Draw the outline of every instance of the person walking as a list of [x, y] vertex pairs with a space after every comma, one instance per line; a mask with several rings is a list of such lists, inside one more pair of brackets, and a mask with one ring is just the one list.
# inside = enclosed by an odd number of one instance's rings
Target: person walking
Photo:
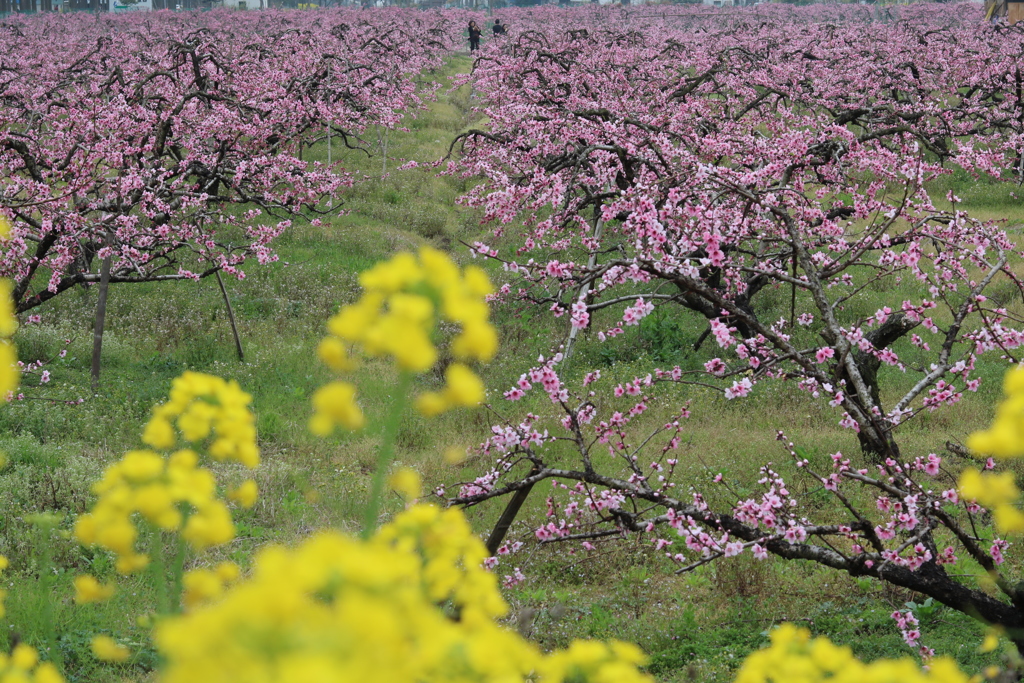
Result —
[[468, 29], [469, 33], [470, 51], [471, 52], [479, 50], [480, 40], [482, 33], [482, 31], [477, 23], [471, 20]]

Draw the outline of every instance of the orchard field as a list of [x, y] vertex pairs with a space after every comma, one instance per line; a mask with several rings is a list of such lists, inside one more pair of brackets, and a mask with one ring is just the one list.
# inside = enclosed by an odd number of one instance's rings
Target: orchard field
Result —
[[[11, 227], [0, 254], [19, 325], [3, 322], [22, 367], [0, 416], [0, 555], [7, 560], [0, 634], [0, 674], [72, 681], [383, 680], [713, 681], [826, 679], [836, 669], [858, 680], [958, 680], [945, 656], [967, 674], [1002, 680], [1020, 667], [1015, 644], [1024, 643], [1024, 588], [1016, 478], [1024, 450], [1023, 380], [1013, 372], [1024, 338], [1021, 230], [1024, 226], [1024, 28], [984, 22], [978, 4], [770, 6], [722, 10], [693, 6], [497, 9], [509, 33], [492, 37], [484, 13], [398, 9], [14, 16], [0, 21], [1, 213]], [[848, 647], [861, 661], [910, 659], [864, 671], [820, 642], [808, 651], [784, 622]], [[464, 28], [471, 19], [488, 29], [480, 52], [467, 53]], [[589, 650], [577, 640], [635, 642], [646, 658], [616, 644]], [[454, 513], [426, 512], [422, 502], [465, 510], [472, 534]], [[744, 659], [771, 644], [775, 660]]]

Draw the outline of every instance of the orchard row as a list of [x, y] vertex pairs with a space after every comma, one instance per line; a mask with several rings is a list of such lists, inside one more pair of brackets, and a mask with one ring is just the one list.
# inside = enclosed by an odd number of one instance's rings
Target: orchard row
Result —
[[[683, 569], [737, 554], [810, 560], [855, 576], [871, 576], [918, 592], [1011, 631], [1024, 623], [1012, 570], [1002, 570], [1006, 541], [977, 532], [988, 520], [979, 502], [996, 507], [983, 474], [958, 490], [959, 465], [932, 453], [902, 452], [898, 427], [921, 413], [956, 404], [981, 381], [977, 360], [986, 353], [1016, 363], [1023, 340], [1021, 310], [991, 292], [1006, 288], [1020, 296], [1019, 249], [1001, 225], [972, 218], [953, 194], [934, 196], [943, 176], [955, 171], [994, 184], [1020, 182], [1024, 144], [1024, 29], [986, 24], [976, 6], [914, 6], [894, 14], [868, 7], [767, 5], [744, 11], [653, 9], [619, 12], [538, 12], [509, 19], [512, 35], [483, 47], [471, 78], [482, 93], [489, 129], [468, 131], [456, 142], [449, 171], [487, 179], [465, 198], [497, 226], [475, 249], [509, 272], [499, 299], [543, 307], [564, 324], [563, 341], [504, 394], [513, 403], [532, 391], [546, 393], [554, 414], [513, 413], [483, 446], [498, 459], [492, 470], [462, 486], [450, 501], [471, 505], [515, 493], [520, 500], [537, 483], [553, 480], [547, 521], [534, 532], [541, 543], [569, 541], [590, 550], [603, 539], [641, 534]], [[782, 465], [766, 453], [754, 495], [738, 494], [719, 476], [709, 491], [678, 475], [689, 409], [677, 405], [674, 419], [653, 425], [646, 415], [666, 382], [745, 401], [779, 400], [787, 386], [812, 396], [859, 440], [860, 454], [837, 453], [816, 466], [780, 431]], [[584, 336], [607, 345], [658, 309], [699, 322], [702, 362], [609, 380], [563, 369]], [[990, 574], [1000, 596], [966, 585], [945, 571], [964, 557]], [[972, 443], [979, 452], [1016, 456], [1020, 440], [1005, 431]], [[829, 506], [797, 497], [793, 477], [825, 488]], [[995, 533], [1024, 528], [1007, 510]], [[761, 302], [777, 290], [785, 292], [785, 310]], [[889, 372], [910, 377], [884, 387], [879, 378]]]
[[328, 13], [226, 13], [12, 18], [0, 26], [0, 112], [3, 213], [13, 222], [14, 234], [0, 254], [0, 274], [13, 280], [17, 311], [30, 310], [75, 285], [101, 278], [93, 259], [111, 257], [110, 282], [129, 282], [197, 278], [220, 270], [237, 275], [244, 259], [274, 260], [271, 243], [297, 214], [323, 211], [322, 201], [355, 181], [339, 164], [305, 163], [302, 150], [329, 137], [336, 147], [361, 146], [360, 135], [373, 126], [392, 128], [423, 104], [414, 79], [442, 62], [454, 47], [459, 30], [451, 19], [428, 13], [335, 11]]

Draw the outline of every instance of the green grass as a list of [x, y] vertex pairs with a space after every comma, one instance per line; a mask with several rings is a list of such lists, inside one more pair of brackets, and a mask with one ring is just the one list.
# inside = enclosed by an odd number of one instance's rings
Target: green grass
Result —
[[[457, 245], [480, 235], [479, 213], [454, 203], [475, 181], [440, 174], [428, 164], [446, 154], [453, 136], [479, 122], [468, 87], [442, 94], [402, 130], [388, 133], [388, 161], [383, 164], [376, 130], [364, 136], [372, 155], [332, 147], [332, 157], [366, 179], [344, 192], [321, 227], [299, 222], [278, 240], [279, 263], [247, 266], [245, 280], [226, 280], [245, 349], [245, 362], [237, 360], [220, 293], [214, 280], [111, 288], [99, 392], [90, 387], [91, 323], [97, 288], [77, 288], [42, 308], [43, 323], [24, 327], [16, 338], [22, 360], [46, 359], [54, 381], [42, 387], [30, 376], [23, 391], [29, 398], [0, 410], [0, 447], [10, 461], [0, 473], [0, 507], [0, 535], [0, 553], [11, 559], [6, 617], [0, 620], [0, 633], [40, 645], [37, 544], [25, 514], [50, 510], [64, 517], [50, 541], [58, 569], [54, 594], [62, 647], [71, 681], [147, 679], [155, 662], [133, 617], [153, 604], [143, 581], [126, 581], [114, 602], [82, 609], [70, 605], [70, 580], [81, 572], [113, 577], [109, 556], [79, 547], [69, 536], [73, 517], [91, 504], [90, 483], [122, 452], [140, 445], [139, 434], [152, 406], [165, 398], [172, 379], [188, 368], [234, 379], [252, 395], [264, 461], [256, 475], [262, 494], [254, 509], [237, 514], [238, 540], [196, 561], [231, 559], [246, 567], [256, 549], [269, 542], [291, 542], [324, 525], [354, 530], [361, 517], [382, 419], [396, 377], [385, 364], [366, 362], [354, 375], [370, 425], [359, 434], [316, 439], [307, 432], [310, 394], [332, 377], [314, 356], [328, 316], [358, 295], [358, 272], [400, 250], [430, 242], [466, 258]], [[548, 650], [580, 636], [634, 640], [651, 655], [650, 671], [663, 681], [727, 681], [745, 655], [764, 644], [771, 626], [790, 619], [852, 647], [860, 657], [910, 656], [888, 614], [918, 596], [868, 581], [862, 583], [806, 563], [736, 559], [680, 576], [645, 540], [634, 538], [585, 555], [568, 546], [527, 546], [498, 571], [520, 566], [529, 579], [507, 592], [515, 625]], [[856, 438], [836, 425], [840, 414], [786, 386], [762, 385], [757, 400], [733, 403], [702, 391], [672, 388], [646, 415], [643, 426], [662, 423], [686, 400], [693, 408], [680, 452], [680, 473], [705, 485], [717, 472], [742, 491], [767, 459], [781, 464], [787, 456], [774, 437], [779, 428], [818, 461], [832, 452], [857, 453]], [[684, 311], [665, 309], [610, 343], [600, 345], [584, 335], [567, 370], [571, 375], [601, 367], [604, 387], [649, 371], [652, 365], [698, 367], [710, 356], [712, 340], [698, 353], [692, 349], [706, 322]], [[483, 440], [493, 417], [480, 410], [428, 420], [409, 415], [399, 432], [397, 460], [422, 471], [427, 488], [479, 475], [488, 462], [475, 456], [459, 467], [446, 464], [441, 454], [449, 447], [465, 448]], [[940, 451], [945, 440], [959, 441], [990, 418], [1003, 364], [985, 359], [983, 389], [952, 410], [923, 415], [901, 428], [900, 443], [909, 455]], [[544, 311], [507, 307], [496, 310], [503, 350], [485, 376], [494, 397], [524, 370], [523, 361], [547, 352], [563, 332]], [[937, 197], [952, 189], [971, 212], [1010, 224], [1024, 222], [1024, 211], [1009, 187], [954, 174], [931, 188]], [[992, 660], [976, 654], [981, 627], [956, 612], [942, 609], [924, 629], [926, 643], [975, 671]], [[89, 637], [104, 631], [140, 644], [139, 655], [120, 667], [99, 666], [87, 653]], [[511, 534], [526, 538], [544, 515], [544, 492], [531, 496]], [[842, 313], [851, 319], [871, 312], [900, 294], [873, 290]], [[788, 289], [763, 291], [756, 304], [766, 319], [785, 313]], [[479, 532], [489, 532], [504, 505], [499, 501], [467, 511]], [[887, 397], [905, 389], [910, 378], [889, 369], [881, 375]], [[469, 68], [469, 59], [458, 58], [424, 80], [441, 79]], [[514, 412], [547, 410], [547, 398], [531, 395]], [[326, 143], [306, 151], [306, 160], [327, 160]], [[244, 478], [240, 468], [220, 469], [228, 485]], [[802, 480], [796, 490], [814, 504], [816, 487]], [[613, 322], [611, 310], [596, 315], [595, 328]], [[415, 158], [419, 167], [397, 172], [398, 165]], [[400, 508], [398, 497], [387, 500], [388, 512]], [[797, 331], [813, 344], [815, 329]], [[437, 386], [440, 376], [424, 378], [423, 386]], [[796, 469], [779, 465], [788, 478]]]

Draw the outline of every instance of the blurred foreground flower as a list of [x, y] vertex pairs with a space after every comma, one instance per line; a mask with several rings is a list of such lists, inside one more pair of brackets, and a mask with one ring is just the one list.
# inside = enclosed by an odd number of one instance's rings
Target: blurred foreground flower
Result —
[[[1018, 366], [1008, 371], [1004, 378], [1004, 401], [998, 406], [995, 418], [989, 429], [973, 433], [967, 440], [968, 447], [979, 454], [1004, 459], [1024, 457], [1024, 367]], [[1024, 533], [1024, 515], [1019, 508], [1020, 494], [1013, 472], [992, 473], [980, 471], [974, 468], [967, 468], [962, 473], [958, 482], [959, 494], [963, 499], [976, 502], [992, 511], [994, 524], [997, 530], [1003, 533]]]
[[0, 681], [15, 683], [65, 683], [63, 678], [56, 667], [50, 662], [39, 662], [37, 650], [23, 643], [14, 647], [10, 655], [0, 653]]
[[90, 575], [83, 575], [75, 578], [73, 583], [75, 588], [75, 603], [81, 605], [106, 601], [114, 595], [116, 589], [114, 585], [106, 585], [100, 584], [96, 578]]
[[548, 654], [495, 621], [509, 610], [500, 595], [496, 577], [482, 567], [487, 551], [458, 510], [416, 505], [398, 516], [369, 539], [361, 541], [336, 532], [322, 532], [293, 549], [269, 547], [259, 553], [252, 576], [227, 589], [220, 601], [159, 622], [154, 639], [166, 662], [161, 678], [165, 683], [248, 681], [368, 681], [422, 683], [438, 681], [486, 681], [605, 682], [629, 683], [653, 680], [637, 671], [644, 658], [637, 647], [623, 643], [577, 642], [566, 650]]
[[[425, 393], [417, 401], [417, 408], [428, 417], [452, 408], [476, 406], [484, 399], [484, 385], [465, 363], [490, 361], [497, 352], [498, 340], [496, 331], [490, 323], [486, 298], [493, 290], [484, 270], [471, 265], [461, 270], [444, 252], [424, 246], [417, 255], [404, 252], [362, 273], [359, 279], [364, 291], [359, 301], [343, 307], [328, 323], [329, 335], [319, 345], [318, 356], [337, 372], [352, 370], [355, 364], [350, 350], [354, 348], [369, 356], [392, 358], [402, 374], [426, 372], [438, 362], [439, 352], [434, 339], [438, 322], [444, 321], [458, 325], [459, 330], [450, 343], [450, 351], [455, 360], [445, 371], [446, 385], [442, 391]], [[359, 429], [365, 422], [357, 404], [355, 387], [348, 383], [337, 381], [320, 388], [313, 396], [314, 414], [310, 422], [311, 432], [326, 436], [338, 425], [348, 429]]]
[[[149, 449], [130, 451], [120, 460], [107, 467], [101, 480], [92, 489], [99, 497], [91, 512], [78, 518], [75, 528], [76, 538], [85, 545], [97, 545], [117, 554], [117, 570], [125, 574], [144, 569], [152, 559], [137, 547], [140, 529], [136, 522], [144, 521], [143, 530], [152, 534], [162, 532], [181, 532], [181, 538], [195, 550], [202, 550], [234, 539], [235, 530], [227, 504], [219, 497], [214, 472], [201, 464], [200, 452], [205, 451], [216, 461], [234, 461], [251, 468], [259, 464], [254, 417], [248, 406], [252, 398], [235, 383], [202, 373], [187, 372], [174, 380], [168, 401], [154, 408], [152, 417], [143, 434], [143, 441], [154, 448], [167, 451], [180, 448], [167, 455]], [[227, 496], [247, 508], [254, 503], [257, 495], [255, 482], [247, 481]], [[159, 542], [150, 543], [162, 549]]]
[[102, 661], [113, 662], [124, 662], [130, 657], [130, 651], [125, 647], [116, 642], [112, 637], [101, 635], [93, 638], [91, 642], [91, 648], [93, 653], [96, 658]]
[[809, 630], [785, 623], [771, 633], [771, 646], [752, 654], [746, 659], [737, 675], [736, 683], [867, 683], [967, 683], [971, 679], [959, 670], [955, 662], [946, 656], [930, 660], [926, 671], [910, 659], [880, 660], [866, 664], [855, 658], [850, 648], [837, 646], [824, 637], [811, 639]]

